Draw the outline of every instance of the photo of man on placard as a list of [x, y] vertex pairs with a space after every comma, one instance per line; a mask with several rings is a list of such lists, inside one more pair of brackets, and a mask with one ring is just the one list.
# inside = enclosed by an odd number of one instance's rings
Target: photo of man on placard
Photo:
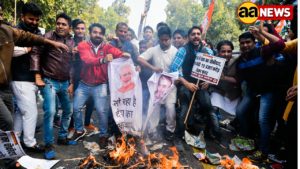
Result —
[[119, 92], [123, 94], [129, 92], [127, 91], [131, 91], [135, 88], [135, 84], [133, 80], [134, 71], [131, 65], [127, 64], [123, 65], [119, 70], [119, 74], [121, 85], [122, 86], [118, 89], [118, 93]]
[[168, 76], [164, 75], [161, 75], [158, 81], [158, 84], [156, 89], [155, 92], [154, 97], [155, 95], [154, 103], [156, 103], [162, 100], [166, 95], [168, 91], [172, 85], [172, 78]]

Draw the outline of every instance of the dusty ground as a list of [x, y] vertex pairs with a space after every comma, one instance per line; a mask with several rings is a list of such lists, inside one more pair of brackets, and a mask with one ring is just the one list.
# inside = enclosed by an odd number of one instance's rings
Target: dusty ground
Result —
[[[87, 157], [89, 150], [85, 149], [82, 142], [79, 142], [79, 145], [63, 146], [56, 145], [55, 149], [57, 154], [56, 159], [61, 159], [52, 169], [74, 169], [79, 163], [81, 159]], [[162, 149], [163, 152], [168, 152], [168, 148], [173, 145], [175, 145], [179, 153], [180, 159], [180, 163], [183, 165], [188, 166], [195, 169], [200, 169], [204, 168], [202, 164], [193, 156], [193, 151], [192, 147], [186, 144], [182, 139], [177, 138], [170, 142], [162, 141], [167, 144]], [[248, 154], [244, 152], [234, 152], [228, 149], [228, 144], [230, 139], [234, 137], [233, 133], [226, 130], [222, 130], [223, 139], [222, 140], [222, 146], [214, 140], [210, 139], [206, 139], [206, 143], [207, 145], [206, 150], [212, 153], [218, 153], [221, 155], [228, 155], [232, 157], [236, 155], [241, 159]], [[98, 135], [94, 135], [89, 137], [85, 137], [85, 141], [92, 142], [98, 142]], [[34, 158], [43, 158], [43, 154], [33, 153], [29, 153], [27, 154]], [[36, 135], [38, 142], [43, 144], [42, 137], [42, 131], [39, 131]], [[39, 112], [39, 118], [38, 125], [42, 127], [42, 109]], [[269, 164], [256, 164], [263, 167], [268, 168]], [[57, 129], [55, 129], [55, 135], [57, 135]], [[4, 165], [0, 163], [0, 169]], [[97, 123], [96, 119], [93, 123]]]

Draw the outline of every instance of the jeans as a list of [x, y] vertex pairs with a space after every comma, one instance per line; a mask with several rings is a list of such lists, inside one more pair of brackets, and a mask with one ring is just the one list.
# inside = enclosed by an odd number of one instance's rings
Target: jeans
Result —
[[[184, 134], [185, 127], [184, 122], [188, 109], [193, 93], [190, 91], [184, 86], [180, 86], [179, 89], [179, 97], [181, 105], [180, 111], [177, 118], [178, 118], [177, 125], [177, 133], [181, 138]], [[196, 91], [195, 99], [194, 101], [198, 101], [196, 103], [194, 102], [193, 106], [196, 105], [196, 104], [200, 106], [199, 107], [202, 113], [205, 113], [203, 114], [208, 115], [213, 112], [212, 109], [212, 105], [211, 105], [209, 92], [207, 90], [203, 90], [199, 89], [200, 90]], [[191, 125], [195, 122], [194, 121], [192, 114], [192, 109], [189, 115], [187, 122], [190, 126]], [[212, 117], [208, 116], [208, 119], [211, 120], [211, 118]]]
[[0, 87], [0, 129], [4, 131], [12, 131], [13, 129], [13, 120], [12, 116], [13, 106], [13, 101], [11, 89], [7, 86], [3, 87]]
[[90, 86], [82, 82], [79, 82], [79, 86], [75, 92], [73, 108], [74, 113], [73, 118], [74, 116], [75, 126], [75, 130], [81, 132], [79, 131], [83, 131], [83, 124], [82, 111], [86, 102], [90, 96], [93, 98], [96, 111], [98, 115], [99, 121], [99, 131], [100, 131], [99, 135], [102, 136], [107, 136], [108, 134], [108, 112], [109, 108], [108, 85], [106, 84], [102, 84], [95, 86]]
[[[269, 149], [269, 140], [271, 132], [274, 126], [272, 120], [274, 120], [275, 119], [271, 116], [275, 116], [274, 110], [275, 94], [272, 92], [265, 92], [267, 93], [262, 93], [260, 96], [259, 102], [260, 106], [259, 105], [258, 119], [260, 130], [260, 137], [259, 148], [263, 153], [267, 154]], [[249, 111], [254, 102], [255, 98], [257, 94], [249, 89], [248, 88], [240, 103], [238, 104], [236, 112], [236, 116], [240, 126], [240, 134], [243, 136], [249, 136], [249, 118], [251, 115], [255, 116]]]
[[16, 81], [12, 81], [11, 84], [13, 91], [16, 104], [14, 118], [14, 131], [20, 135], [23, 130], [23, 139], [24, 143], [27, 147], [31, 147], [35, 145], [37, 143], [35, 137], [35, 132], [38, 114], [36, 99], [37, 87], [34, 83], [35, 82]]
[[57, 95], [61, 104], [63, 111], [61, 119], [61, 125], [58, 133], [58, 137], [59, 139], [63, 139], [67, 137], [68, 133], [68, 129], [71, 115], [72, 115], [70, 98], [67, 90], [69, 85], [69, 81], [60, 81], [48, 78], [44, 78], [45, 86], [42, 90], [42, 93], [44, 100], [43, 108], [44, 112], [44, 140], [46, 145], [51, 144], [53, 144], [54, 140], [53, 133], [53, 122], [54, 116], [56, 112], [56, 95]]

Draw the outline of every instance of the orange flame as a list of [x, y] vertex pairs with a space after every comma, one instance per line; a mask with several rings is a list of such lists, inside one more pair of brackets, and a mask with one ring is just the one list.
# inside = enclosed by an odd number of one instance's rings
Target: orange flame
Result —
[[124, 134], [122, 137], [117, 139], [116, 148], [116, 149], [110, 152], [109, 155], [112, 159], [116, 160], [117, 162], [122, 164], [125, 165], [129, 163], [130, 159], [135, 153], [135, 142], [133, 138], [128, 139], [128, 144], [126, 144]]
[[225, 157], [224, 155], [224, 159], [221, 159], [220, 162], [221, 166], [222, 166], [226, 169], [260, 169], [257, 166], [253, 165], [252, 165], [251, 161], [247, 158], [243, 158], [241, 164], [237, 165], [230, 157], [226, 155]]
[[[147, 156], [146, 160], [141, 156], [137, 156], [138, 163], [128, 168], [131, 168], [136, 165], [140, 163], [141, 164], [145, 164], [146, 161], [147, 163], [147, 167], [150, 168], [170, 169], [171, 168], [179, 168], [182, 166], [179, 162], [179, 157], [178, 152], [175, 146], [174, 147], [170, 147], [170, 151], [171, 150], [173, 154], [172, 156], [168, 156], [164, 155], [161, 153], [151, 153]], [[132, 138], [128, 139], [126, 144], [125, 138], [124, 134], [122, 137], [117, 139], [117, 142], [115, 146], [116, 148], [110, 152], [109, 153], [110, 158], [114, 159], [119, 164], [125, 165], [129, 163], [131, 158], [134, 156], [136, 151], [135, 146], [135, 140]], [[143, 143], [143, 141], [140, 142]]]
[[176, 168], [180, 168], [181, 166], [180, 162], [179, 164], [179, 159], [178, 152], [175, 146], [174, 147], [170, 147], [170, 149], [173, 153], [173, 155], [172, 156], [168, 156], [164, 155], [161, 153], [156, 154], [154, 153], [148, 155], [148, 167], [151, 168], [158, 168], [165, 169]]

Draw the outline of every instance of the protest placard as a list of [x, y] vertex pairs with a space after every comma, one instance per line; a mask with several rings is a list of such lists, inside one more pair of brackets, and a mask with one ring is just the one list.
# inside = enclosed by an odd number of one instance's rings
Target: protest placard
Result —
[[109, 82], [109, 86], [111, 94], [111, 106], [114, 119], [119, 128], [122, 133], [127, 133], [135, 135], [141, 135], [142, 125], [142, 88], [141, 83], [139, 77], [139, 73], [135, 69], [132, 59], [120, 58], [113, 60], [109, 65], [108, 70]]
[[216, 85], [218, 84], [224, 67], [226, 60], [226, 59], [202, 53], [197, 53], [197, 56], [194, 63], [192, 70], [191, 76], [197, 79], [202, 80], [209, 83]]
[[[151, 76], [147, 82], [148, 87], [150, 95], [149, 101], [149, 105], [147, 113], [147, 117], [143, 127], [143, 132], [148, 126], [148, 122], [151, 123], [151, 117], [153, 113], [159, 113], [154, 111], [155, 106], [160, 106], [171, 92], [175, 89], [175, 85], [174, 81], [178, 79], [179, 73], [177, 72], [170, 73], [164, 72], [162, 73], [155, 73]], [[153, 127], [150, 123], [150, 128]]]
[[14, 132], [12, 131], [1, 131], [0, 129], [0, 159], [13, 158], [20, 157], [24, 155], [25, 155], [25, 153], [21, 146], [20, 142], [18, 138]]

